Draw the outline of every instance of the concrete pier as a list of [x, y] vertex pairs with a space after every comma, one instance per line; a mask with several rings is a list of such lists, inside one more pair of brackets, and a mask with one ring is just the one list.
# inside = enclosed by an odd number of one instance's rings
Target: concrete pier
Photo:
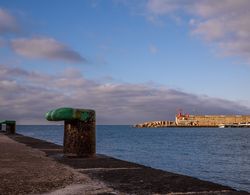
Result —
[[161, 194], [182, 195], [186, 194], [191, 195], [202, 195], [206, 194], [213, 195], [245, 195], [250, 193], [241, 191], [237, 191], [229, 187], [198, 179], [191, 177], [159, 170], [133, 163], [98, 154], [94, 157], [82, 158], [68, 158], [63, 155], [63, 147], [58, 145], [37, 139], [16, 134], [14, 135], [8, 134], [8, 137], [0, 132], [0, 162], [1, 166], [0, 171], [0, 194], [39, 194], [43, 193], [52, 194], [101, 194], [105, 195], [124, 194]]

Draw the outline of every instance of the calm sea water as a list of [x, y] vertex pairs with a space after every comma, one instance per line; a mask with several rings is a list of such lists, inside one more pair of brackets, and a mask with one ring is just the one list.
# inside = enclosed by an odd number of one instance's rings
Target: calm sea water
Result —
[[[250, 129], [246, 128], [227, 128], [223, 129], [215, 128], [153, 128], [139, 129], [128, 126], [108, 126], [97, 126], [97, 153], [105, 154], [122, 159], [169, 171], [192, 176], [202, 179], [230, 186], [236, 189], [250, 191]], [[17, 126], [17, 132], [22, 134], [56, 143], [62, 145], [63, 141], [63, 126]]]

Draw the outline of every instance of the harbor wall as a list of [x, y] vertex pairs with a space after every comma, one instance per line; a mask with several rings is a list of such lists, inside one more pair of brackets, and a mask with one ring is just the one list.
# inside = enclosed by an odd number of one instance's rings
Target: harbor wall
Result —
[[134, 125], [134, 127], [139, 128], [150, 128], [165, 127], [175, 127], [176, 125], [177, 124], [173, 121], [149, 121], [147, 122], [146, 122]]
[[179, 114], [177, 115], [176, 116], [175, 121], [150, 121], [134, 125], [134, 127], [140, 128], [163, 127], [217, 127], [223, 124], [225, 125], [240, 124], [250, 124], [250, 115], [185, 115]]
[[235, 124], [246, 123], [250, 123], [250, 115], [182, 115], [180, 116], [176, 116], [176, 121], [175, 121], [177, 125], [182, 125], [201, 126], [218, 126], [222, 124]]

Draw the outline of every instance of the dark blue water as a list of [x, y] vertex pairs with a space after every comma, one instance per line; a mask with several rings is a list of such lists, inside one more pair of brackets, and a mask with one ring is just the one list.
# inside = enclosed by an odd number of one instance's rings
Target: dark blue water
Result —
[[[105, 154], [122, 159], [169, 171], [197, 177], [206, 180], [230, 186], [237, 189], [250, 191], [250, 129], [246, 128], [166, 128], [153, 128], [139, 129], [128, 126], [97, 126], [97, 153]], [[50, 141], [62, 145], [63, 135], [63, 126], [17, 126], [17, 132], [26, 135]]]

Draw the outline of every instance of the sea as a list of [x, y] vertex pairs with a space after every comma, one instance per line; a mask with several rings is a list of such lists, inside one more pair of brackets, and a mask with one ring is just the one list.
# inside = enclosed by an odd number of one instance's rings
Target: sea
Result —
[[[96, 130], [96, 139], [97, 153], [107, 155], [124, 160], [134, 162], [155, 168], [168, 171], [186, 175], [232, 187], [238, 190], [244, 190], [250, 192], [250, 128], [134, 128], [128, 125], [97, 125]], [[61, 145], [63, 144], [63, 125], [26, 125], [17, 125], [17, 133], [49, 141]]]

